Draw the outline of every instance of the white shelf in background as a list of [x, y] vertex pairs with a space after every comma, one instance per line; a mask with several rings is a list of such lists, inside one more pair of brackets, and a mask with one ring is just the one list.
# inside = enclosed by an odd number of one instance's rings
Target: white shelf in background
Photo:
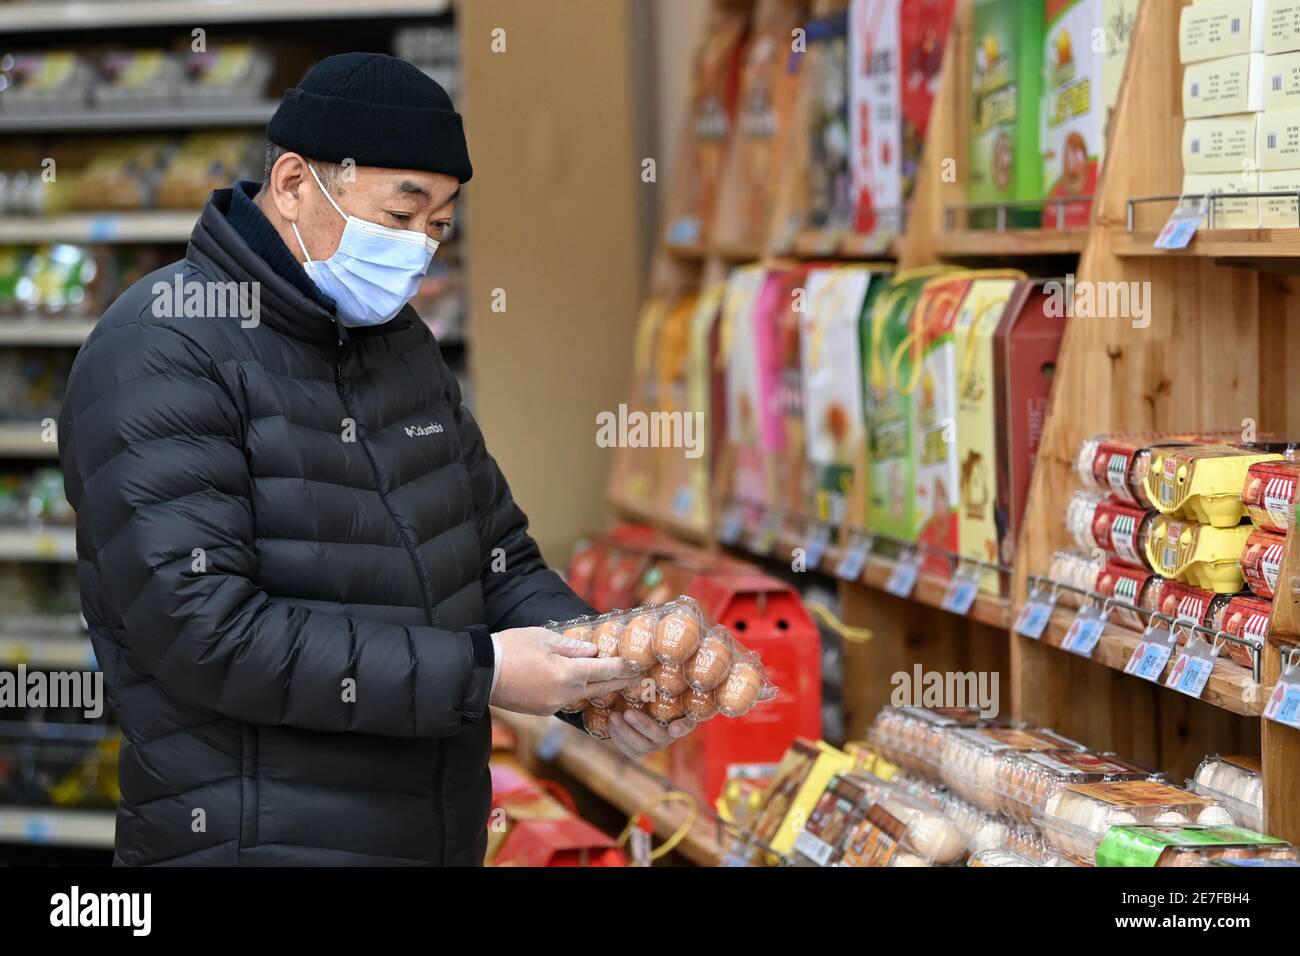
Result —
[[188, 242], [199, 214], [198, 210], [162, 211], [75, 213], [47, 216], [14, 216], [0, 217], [0, 243], [25, 243], [36, 244], [50, 242], [89, 243], [150, 243]]
[[264, 0], [137, 0], [130, 2], [57, 2], [46, 0], [40, 2], [0, 3], [0, 33], [174, 25], [199, 25], [267, 21], [370, 19], [380, 17], [430, 17], [442, 15], [451, 9], [451, 0]]
[[56, 442], [47, 442], [43, 440], [44, 428], [40, 422], [10, 422], [0, 423], [0, 458], [57, 458], [58, 451]]
[[0, 806], [0, 842], [70, 846], [112, 849], [115, 827], [115, 813], [110, 810], [85, 810]]
[[263, 100], [244, 104], [217, 104], [213, 103], [144, 105], [128, 108], [82, 109], [77, 111], [31, 114], [0, 112], [0, 133], [65, 132], [81, 132], [89, 130], [194, 128], [207, 127], [263, 125], [269, 121], [280, 101]]
[[98, 666], [90, 640], [86, 637], [72, 638], [39, 637], [29, 639], [0, 637], [0, 667], [14, 667], [24, 663], [29, 669], [36, 668], [56, 670], [76, 670]]
[[80, 346], [94, 328], [95, 320], [90, 318], [77, 317], [71, 318], [0, 319], [0, 346]]
[[75, 528], [52, 528], [35, 531], [22, 528], [9, 528], [0, 526], [0, 560], [19, 561], [71, 562], [76, 560], [75, 539]]

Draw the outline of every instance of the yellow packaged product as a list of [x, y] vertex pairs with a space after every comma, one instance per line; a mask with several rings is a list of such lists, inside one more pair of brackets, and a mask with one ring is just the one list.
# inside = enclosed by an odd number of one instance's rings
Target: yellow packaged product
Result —
[[1149, 469], [1145, 480], [1148, 497], [1162, 513], [1223, 528], [1235, 527], [1246, 515], [1240, 496], [1249, 468], [1255, 463], [1282, 459], [1280, 454], [1255, 452], [1229, 445], [1211, 445], [1153, 448]]
[[1217, 528], [1210, 525], [1163, 516], [1157, 518], [1147, 542], [1147, 556], [1157, 574], [1220, 593], [1236, 593], [1242, 589], [1244, 580], [1239, 558], [1253, 527], [1249, 524], [1228, 528]]

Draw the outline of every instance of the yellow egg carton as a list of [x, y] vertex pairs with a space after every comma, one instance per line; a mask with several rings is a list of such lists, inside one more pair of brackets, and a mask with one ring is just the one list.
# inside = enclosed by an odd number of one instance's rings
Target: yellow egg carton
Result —
[[1253, 526], [1249, 524], [1224, 528], [1161, 515], [1155, 522], [1146, 544], [1147, 557], [1156, 573], [1218, 593], [1236, 593], [1242, 589], [1244, 580], [1239, 560]]
[[1157, 447], [1153, 449], [1145, 482], [1148, 498], [1162, 513], [1222, 528], [1237, 526], [1246, 513], [1240, 497], [1250, 466], [1258, 462], [1282, 459], [1280, 454], [1255, 452], [1225, 444], [1212, 445]]

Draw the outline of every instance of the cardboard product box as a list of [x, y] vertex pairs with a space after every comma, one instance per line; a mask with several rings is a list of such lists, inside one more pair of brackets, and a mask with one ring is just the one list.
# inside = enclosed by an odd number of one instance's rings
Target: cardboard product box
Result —
[[853, 228], [858, 234], [901, 233], [901, 220], [897, 215], [903, 204], [900, 42], [900, 18], [903, 0], [854, 0], [850, 9], [849, 42], [849, 125], [851, 149], [851, 187], [855, 210]]
[[1239, 115], [1186, 120], [1184, 124], [1182, 143], [1182, 158], [1184, 173], [1218, 173], [1241, 172], [1263, 162], [1264, 154], [1261, 148], [1265, 133], [1263, 120], [1271, 114], [1248, 113]]
[[1105, 129], [1109, 130], [1110, 120], [1118, 98], [1132, 36], [1135, 29], [1140, 0], [1103, 0], [1103, 24], [1105, 43], [1105, 61], [1102, 72], [1103, 84], [1103, 98], [1105, 105]]
[[[1039, 116], [1044, 25], [1044, 0], [977, 0], [974, 10], [971, 55], [972, 123], [968, 163], [968, 199], [972, 204], [1035, 201], [1043, 197], [1042, 160], [1039, 151]], [[1039, 211], [1014, 212], [1007, 220], [1016, 226], [1036, 226], [1042, 221]], [[994, 213], [971, 214], [971, 225], [984, 226], [996, 221]]]
[[[658, 294], [649, 297], [640, 309], [634, 340], [633, 364], [625, 403], [629, 417], [633, 413], [647, 415], [656, 407], [658, 399], [653, 360], [658, 334], [664, 318], [673, 307], [673, 296]], [[633, 447], [628, 443], [618, 443], [614, 450], [610, 478], [610, 494], [615, 500], [635, 505], [647, 504], [652, 501], [659, 483], [659, 468], [662, 460], [653, 448]]]
[[861, 317], [873, 290], [884, 284], [884, 277], [862, 266], [813, 268], [807, 275], [807, 307], [801, 316], [800, 345], [801, 351], [805, 449], [813, 478], [814, 517], [837, 528], [862, 524], [862, 509], [850, 507], [856, 457], [864, 447], [865, 431], [862, 410], [862, 371], [859, 338]]
[[1002, 315], [995, 337], [994, 352], [998, 439], [997, 519], [1002, 563], [1010, 564], [1014, 558], [1034, 465], [1049, 404], [1056, 359], [1067, 320], [1059, 306], [1061, 282], [1049, 289], [1043, 280], [1029, 280], [1018, 284]]
[[[996, 514], [998, 465], [998, 422], [995, 374], [995, 338], [1005, 310], [1018, 285], [1017, 277], [979, 278], [972, 282], [952, 327], [956, 363], [956, 458], [958, 473], [958, 551], [963, 556], [994, 564], [999, 563], [999, 538]], [[1001, 592], [1001, 577], [994, 571], [985, 571], [980, 578], [981, 591], [995, 595]]]
[[792, 851], [794, 842], [833, 775], [852, 770], [852, 758], [822, 741], [812, 741], [800, 738], [795, 740], [782, 759], [775, 777], [765, 794], [764, 803], [752, 828], [756, 837], [777, 852], [786, 855]]
[[904, 0], [900, 22], [900, 50], [902, 129], [902, 158], [903, 198], [905, 202], [911, 198], [916, 184], [934, 98], [937, 94], [945, 49], [956, 5], [956, 0]]
[[758, 316], [759, 299], [766, 282], [767, 270], [755, 265], [738, 267], [730, 273], [723, 309], [719, 348], [725, 364], [727, 440], [732, 458], [732, 494], [743, 501], [757, 505], [772, 504], [764, 458], [764, 450], [777, 442], [779, 424], [773, 410], [766, 405], [775, 371], [775, 345], [770, 324]]
[[[1247, 193], [1259, 191], [1259, 172], [1234, 172], [1230, 173], [1185, 174], [1183, 178], [1182, 193], [1191, 195], [1217, 193]], [[1243, 198], [1239, 199], [1220, 199], [1215, 201], [1213, 229], [1241, 228], [1259, 228], [1259, 199]], [[1210, 224], [1208, 210], [1203, 224], [1208, 228]]]
[[847, 232], [853, 224], [854, 206], [850, 183], [849, 78], [848, 11], [842, 10], [827, 16], [814, 19], [807, 24], [807, 63], [810, 85], [808, 108], [809, 161], [807, 191], [807, 223], [812, 229], [840, 233]]
[[1183, 8], [1180, 12], [1179, 44], [1180, 62], [1184, 64], [1252, 52], [1265, 52], [1265, 40], [1269, 19], [1265, 11], [1265, 0], [1206, 0]]
[[1266, 4], [1264, 52], [1268, 54], [1284, 53], [1300, 50], [1300, 0], [1267, 0]]
[[[1104, 68], [1116, 66], [1093, 41], [1094, 32], [1102, 29], [1103, 0], [1047, 0], [1043, 60], [1042, 137], [1042, 181], [1048, 199], [1078, 196], [1090, 197], [1095, 193], [1105, 142]], [[1091, 214], [1092, 202], [1073, 202], [1062, 206], [1048, 204], [1043, 207], [1044, 228], [1086, 228]]]
[[[1261, 171], [1300, 169], [1300, 109], [1258, 113], [1258, 135], [1257, 166]], [[1184, 168], [1186, 172], [1210, 172], [1218, 170]], [[1239, 170], [1246, 168], [1239, 164], [1231, 168]]]
[[811, 296], [807, 287], [809, 271], [805, 265], [770, 273], [760, 300], [759, 308], [770, 308], [775, 326], [777, 378], [774, 400], [780, 420], [781, 437], [778, 452], [771, 460], [778, 504], [789, 513], [807, 516], [813, 515], [813, 477], [807, 462], [801, 352], [802, 309], [806, 309]]
[[[1274, 91], [1282, 86], [1284, 81], [1274, 73], [1284, 64], [1266, 63], [1265, 54], [1249, 53], [1235, 56], [1189, 64], [1183, 70], [1182, 99], [1184, 119], [1257, 112], [1264, 109], [1286, 108], [1287, 104], [1270, 105], [1265, 89], [1266, 73]], [[1297, 89], [1300, 89], [1300, 70], [1296, 70]]]
[[1266, 55], [1264, 89], [1262, 109], [1272, 112], [1300, 108], [1300, 52]]
[[[1300, 228], [1300, 210], [1297, 205], [1297, 199], [1293, 197], [1266, 198], [1259, 201], [1260, 213], [1260, 226], [1264, 228]], [[1263, 171], [1259, 175], [1259, 192], [1300, 192], [1300, 169]]]
[[914, 434], [911, 396], [903, 393], [895, 384], [911, 371], [911, 315], [927, 281], [949, 270], [939, 266], [896, 273], [873, 303], [869, 323], [864, 319], [862, 342], [866, 388], [864, 394], [867, 435], [867, 467], [868, 483], [867, 526], [877, 533], [906, 541], [915, 541], [916, 528]]

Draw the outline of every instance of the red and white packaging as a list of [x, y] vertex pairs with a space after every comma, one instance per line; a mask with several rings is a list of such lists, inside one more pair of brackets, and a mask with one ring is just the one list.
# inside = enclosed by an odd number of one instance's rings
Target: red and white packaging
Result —
[[1135, 567], [1149, 567], [1146, 551], [1146, 539], [1149, 534], [1156, 512], [1123, 502], [1113, 495], [1097, 505], [1092, 516], [1092, 536], [1097, 545], [1109, 554]]
[[1285, 547], [1285, 535], [1257, 527], [1250, 535], [1242, 552], [1240, 562], [1245, 582], [1252, 592], [1263, 598], [1272, 599], [1276, 593]]
[[[1267, 641], [1272, 606], [1271, 601], [1250, 595], [1236, 595], [1215, 611], [1212, 625], [1214, 629], [1236, 636], [1254, 637], [1262, 641]], [[1225, 641], [1224, 652], [1235, 662], [1249, 669], [1253, 664], [1250, 651], [1243, 645]]]
[[1249, 468], [1241, 496], [1248, 515], [1257, 527], [1270, 531], [1284, 533], [1294, 527], [1297, 502], [1297, 483], [1300, 479], [1300, 461], [1259, 461]]

